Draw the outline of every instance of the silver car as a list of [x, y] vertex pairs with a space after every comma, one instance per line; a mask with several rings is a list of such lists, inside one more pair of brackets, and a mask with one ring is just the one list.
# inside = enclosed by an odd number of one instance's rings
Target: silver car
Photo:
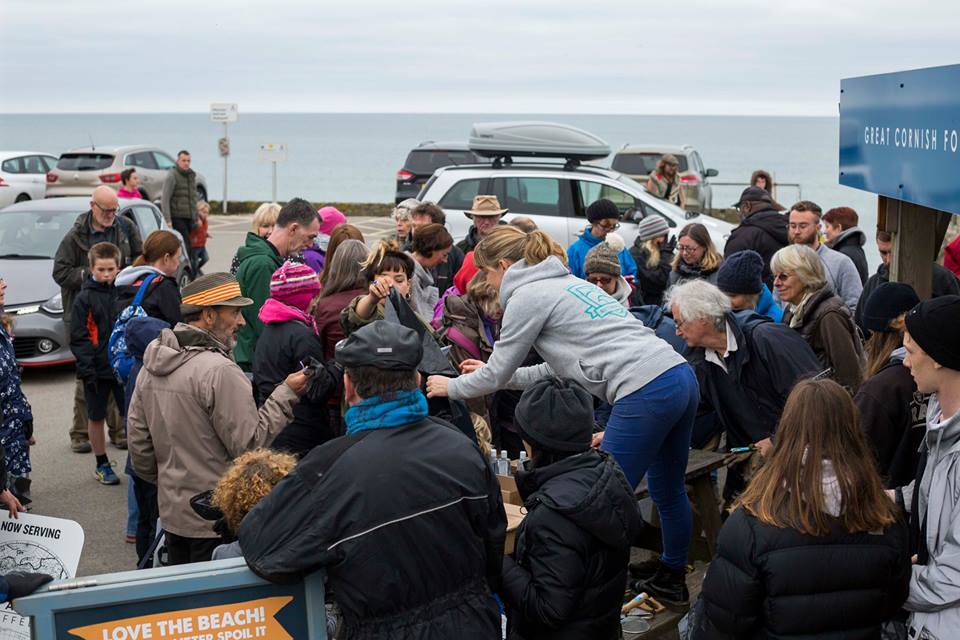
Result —
[[46, 182], [46, 174], [56, 166], [57, 157], [45, 153], [25, 151], [0, 151], [0, 208], [4, 207], [15, 202], [45, 198]]
[[[24, 367], [41, 367], [74, 362], [74, 358], [69, 346], [69, 339], [63, 319], [63, 308], [59, 286], [52, 277], [54, 255], [62, 239], [74, 225], [79, 215], [89, 209], [89, 198], [71, 197], [17, 203], [0, 210], [0, 276], [8, 283], [4, 311], [15, 317], [14, 346], [17, 362]], [[168, 229], [158, 208], [147, 201], [120, 199], [118, 215], [137, 225], [142, 239], [156, 229]], [[181, 261], [177, 282], [182, 286], [191, 278], [189, 262], [181, 237]]]
[[[62, 154], [57, 161], [56, 167], [47, 173], [46, 197], [73, 196], [89, 196], [97, 186], [106, 185], [116, 190], [121, 186], [121, 172], [129, 168], [134, 168], [139, 176], [139, 188], [145, 199], [154, 202], [160, 201], [163, 183], [169, 170], [175, 166], [175, 161], [169, 154], [157, 147], [141, 146], [103, 146], [78, 148]], [[207, 185], [203, 175], [197, 172], [197, 199], [207, 200]]]

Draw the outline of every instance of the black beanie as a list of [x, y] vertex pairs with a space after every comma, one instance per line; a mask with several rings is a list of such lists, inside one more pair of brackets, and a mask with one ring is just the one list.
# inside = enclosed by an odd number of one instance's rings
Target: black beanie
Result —
[[608, 199], [602, 198], [589, 205], [586, 211], [586, 215], [589, 222], [594, 223], [606, 219], [620, 219], [621, 214], [615, 203]]
[[863, 313], [863, 325], [869, 332], [890, 333], [896, 331], [889, 326], [891, 321], [914, 308], [919, 304], [920, 300], [915, 291], [910, 285], [902, 283], [888, 282], [880, 284], [869, 297], [866, 302]]
[[575, 453], [586, 451], [591, 447], [593, 423], [593, 399], [590, 393], [571, 381], [550, 377], [538, 381], [524, 391], [515, 410], [515, 419], [522, 437], [538, 450]]
[[717, 272], [717, 287], [726, 294], [760, 294], [763, 286], [762, 276], [764, 262], [760, 254], [752, 250], [744, 250], [732, 254], [724, 260]]
[[911, 338], [922, 348], [925, 353], [942, 366], [954, 370], [960, 371], [960, 333], [957, 329], [960, 325], [960, 296], [949, 295], [922, 302], [911, 310], [906, 317], [906, 326]]

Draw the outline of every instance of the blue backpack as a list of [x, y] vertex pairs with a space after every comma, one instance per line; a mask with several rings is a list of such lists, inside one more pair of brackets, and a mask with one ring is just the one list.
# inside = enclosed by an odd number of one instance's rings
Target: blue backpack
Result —
[[127, 349], [125, 331], [127, 322], [133, 317], [144, 317], [148, 315], [141, 305], [148, 287], [158, 274], [148, 274], [141, 284], [131, 304], [122, 310], [117, 319], [111, 332], [108, 344], [108, 355], [110, 364], [118, 380], [125, 385], [135, 360], [133, 356]]

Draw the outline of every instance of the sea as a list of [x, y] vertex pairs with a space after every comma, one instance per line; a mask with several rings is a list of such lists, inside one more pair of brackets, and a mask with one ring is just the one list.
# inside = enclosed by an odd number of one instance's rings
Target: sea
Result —
[[[825, 210], [837, 206], [851, 206], [860, 214], [860, 225], [868, 235], [867, 255], [872, 267], [879, 263], [872, 235], [876, 220], [876, 195], [838, 185], [838, 118], [806, 117], [605, 115], [570, 114], [240, 113], [238, 121], [229, 125], [228, 194], [229, 200], [269, 200], [272, 192], [272, 165], [258, 158], [261, 144], [285, 144], [288, 158], [277, 166], [277, 196], [281, 201], [298, 195], [316, 202], [394, 202], [395, 176], [410, 149], [424, 141], [464, 141], [474, 122], [518, 120], [544, 120], [577, 126], [606, 140], [614, 151], [625, 144], [691, 144], [699, 151], [705, 165], [720, 172], [712, 183], [735, 183], [734, 186], [714, 185], [714, 207], [734, 202], [755, 169], [769, 170], [777, 183], [796, 183], [800, 187], [780, 187], [776, 196], [785, 206], [799, 199], [814, 200]], [[174, 153], [181, 149], [190, 150], [194, 168], [206, 177], [211, 199], [223, 199], [224, 160], [218, 154], [218, 140], [224, 136], [224, 127], [205, 113], [162, 113], [154, 114], [0, 114], [0, 149], [32, 150], [58, 154], [74, 148], [94, 145], [150, 144]]]

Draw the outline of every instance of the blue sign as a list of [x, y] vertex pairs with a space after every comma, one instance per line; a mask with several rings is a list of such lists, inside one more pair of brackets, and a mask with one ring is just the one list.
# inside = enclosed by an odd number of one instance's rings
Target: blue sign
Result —
[[844, 79], [841, 83], [839, 144], [839, 184], [960, 215], [960, 65], [947, 66]]

